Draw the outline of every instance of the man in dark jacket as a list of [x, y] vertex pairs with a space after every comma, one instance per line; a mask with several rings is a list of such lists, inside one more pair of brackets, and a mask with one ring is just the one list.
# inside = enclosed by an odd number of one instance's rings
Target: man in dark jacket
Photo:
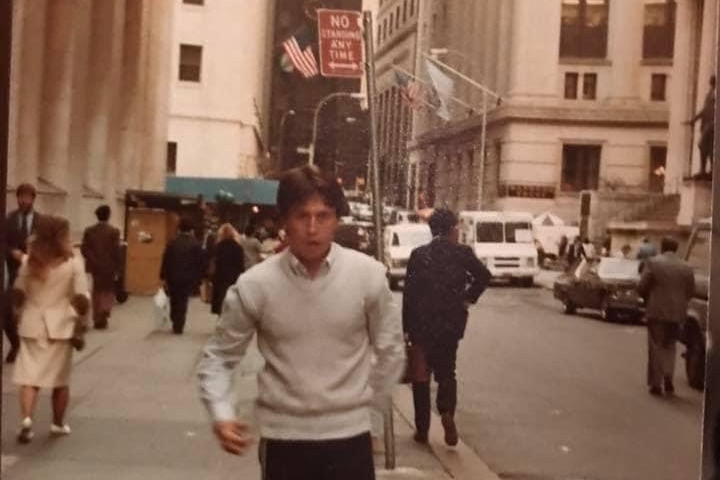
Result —
[[[445, 432], [445, 442], [449, 445], [456, 445], [459, 439], [454, 421], [457, 392], [457, 386], [455, 374], [456, 358], [459, 341], [464, 335], [469, 305], [476, 302], [489, 283], [491, 276], [486, 267], [478, 260], [469, 246], [458, 244], [458, 218], [448, 209], [437, 209], [430, 218], [429, 225], [434, 238], [429, 244], [417, 248], [412, 252], [408, 263], [403, 301], [403, 326], [408, 341], [420, 347], [426, 355], [428, 366], [433, 373], [438, 386], [436, 402]], [[429, 382], [413, 382], [413, 394], [415, 411], [416, 441], [423, 443], [427, 442], [430, 419], [430, 387]]]
[[204, 258], [201, 244], [192, 234], [192, 224], [188, 219], [182, 218], [179, 223], [179, 232], [176, 238], [167, 245], [163, 255], [160, 276], [170, 301], [170, 314], [174, 334], [183, 334], [189, 298], [198, 285], [203, 275]]
[[688, 304], [694, 293], [694, 273], [691, 267], [676, 255], [678, 242], [670, 238], [663, 238], [661, 242], [661, 254], [646, 260], [637, 290], [647, 299], [646, 308], [648, 339], [648, 357], [647, 380], [650, 395], [662, 396], [663, 387], [667, 395], [674, 395], [673, 381], [676, 353], [676, 345], [681, 327], [686, 320]]
[[[16, 187], [16, 195], [18, 208], [10, 213], [6, 219], [6, 232], [7, 250], [6, 262], [8, 274], [8, 286], [12, 289], [23, 255], [27, 254], [27, 239], [34, 232], [37, 221], [40, 215], [34, 210], [34, 203], [36, 196], [36, 189], [32, 184], [22, 183]], [[16, 323], [12, 317], [12, 310], [8, 307], [3, 314], [3, 329], [9, 341], [11, 348], [6, 357], [6, 362], [13, 363], [17, 355], [19, 347], [19, 340]]]
[[103, 329], [107, 328], [112, 306], [115, 298], [115, 282], [120, 270], [121, 251], [120, 246], [120, 230], [108, 223], [111, 213], [109, 205], [101, 205], [94, 211], [99, 223], [85, 229], [82, 241], [81, 252], [85, 260], [86, 270], [93, 278], [92, 295], [93, 324], [96, 329]]

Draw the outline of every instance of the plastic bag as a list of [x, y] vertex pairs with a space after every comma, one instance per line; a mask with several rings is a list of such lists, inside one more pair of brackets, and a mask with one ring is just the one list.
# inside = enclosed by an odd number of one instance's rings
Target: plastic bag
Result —
[[153, 297], [155, 320], [156, 327], [159, 328], [167, 322], [169, 321], [170, 313], [170, 304], [169, 299], [162, 286]]

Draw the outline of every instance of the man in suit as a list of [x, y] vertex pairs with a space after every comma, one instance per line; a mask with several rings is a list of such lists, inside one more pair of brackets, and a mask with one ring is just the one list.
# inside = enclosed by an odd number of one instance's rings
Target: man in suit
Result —
[[[457, 349], [466, 327], [469, 305], [476, 302], [489, 283], [491, 276], [485, 265], [478, 260], [469, 246], [458, 245], [458, 219], [452, 212], [446, 209], [438, 209], [430, 217], [429, 224], [433, 237], [432, 242], [414, 249], [408, 262], [403, 301], [403, 327], [408, 341], [420, 347], [426, 356], [428, 367], [433, 373], [438, 386], [436, 402], [445, 432], [445, 442], [450, 446], [458, 444], [458, 435], [454, 420], [457, 395], [457, 385], [455, 373]], [[416, 431], [414, 439], [420, 443], [427, 443], [430, 421], [430, 381], [413, 383], [413, 393]]]
[[189, 298], [203, 277], [204, 258], [201, 244], [192, 234], [192, 223], [186, 218], [181, 218], [179, 222], [179, 232], [176, 238], [167, 245], [163, 254], [160, 277], [163, 282], [163, 286], [170, 300], [170, 314], [174, 334], [183, 334]]
[[661, 396], [664, 390], [667, 395], [674, 395], [673, 377], [675, 365], [676, 347], [680, 329], [686, 319], [688, 303], [694, 292], [694, 274], [692, 268], [676, 255], [678, 244], [673, 238], [663, 238], [661, 242], [661, 255], [646, 259], [638, 287], [638, 291], [646, 298], [646, 309], [648, 340], [648, 357], [647, 380], [650, 395]]
[[99, 223], [87, 228], [84, 232], [81, 247], [82, 254], [85, 259], [86, 270], [93, 278], [92, 297], [93, 322], [95, 329], [107, 329], [108, 321], [115, 298], [115, 282], [121, 268], [120, 230], [108, 223], [111, 213], [109, 205], [101, 205], [94, 211]]
[[[18, 208], [10, 213], [5, 220], [7, 248], [6, 262], [8, 273], [8, 285], [11, 289], [14, 282], [23, 257], [27, 251], [27, 239], [34, 231], [37, 220], [40, 215], [34, 211], [34, 203], [36, 196], [36, 190], [34, 186], [28, 183], [22, 183], [16, 187], [16, 195]], [[3, 315], [3, 329], [11, 347], [6, 358], [6, 363], [14, 363], [19, 347], [19, 340], [17, 332], [17, 325], [13, 318], [11, 309], [7, 308]]]

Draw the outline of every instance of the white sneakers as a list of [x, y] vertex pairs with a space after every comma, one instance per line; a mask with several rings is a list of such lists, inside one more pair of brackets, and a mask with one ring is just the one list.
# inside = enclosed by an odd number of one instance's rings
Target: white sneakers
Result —
[[53, 423], [50, 428], [50, 433], [54, 435], [68, 435], [71, 433], [71, 429], [68, 424], [64, 424], [61, 426], [57, 425]]
[[30, 442], [34, 436], [32, 429], [32, 419], [29, 417], [25, 417], [21, 422], [20, 428], [17, 434], [17, 441], [24, 444]]
[[[26, 444], [30, 442], [34, 437], [34, 433], [32, 430], [33, 420], [29, 417], [25, 417], [21, 422], [17, 435], [17, 440], [19, 443]], [[50, 434], [53, 436], [62, 436], [71, 434], [71, 429], [68, 424], [58, 425], [53, 423], [50, 427]]]

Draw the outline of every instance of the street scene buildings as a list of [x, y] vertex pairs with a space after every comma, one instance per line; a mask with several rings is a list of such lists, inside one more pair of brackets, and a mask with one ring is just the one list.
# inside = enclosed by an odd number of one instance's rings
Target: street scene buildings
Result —
[[[290, 250], [277, 202], [278, 180], [290, 169], [311, 164], [330, 174], [344, 190], [350, 211], [338, 223], [335, 242], [374, 257], [383, 264], [394, 304], [402, 311], [410, 251], [437, 238], [426, 224], [433, 213], [446, 208], [458, 215], [457, 242], [468, 246], [494, 278], [476, 305], [465, 305], [467, 326], [457, 354], [457, 445], [448, 445], [446, 426], [435, 403], [426, 442], [418, 441], [412, 389], [395, 384], [389, 410], [373, 410], [372, 449], [378, 479], [666, 480], [714, 478], [718, 399], [709, 278], [714, 172], [713, 137], [719, 4], [706, 0], [14, 0], [7, 22], [9, 61], [8, 93], [6, 155], [0, 142], [7, 222], [0, 236], [2, 258], [15, 256], [10, 230], [34, 231], [15, 216], [27, 183], [36, 189], [33, 211], [67, 218], [74, 252], [80, 258], [85, 229], [95, 223], [99, 206], [108, 205], [121, 236], [109, 327], [88, 331], [85, 350], [75, 353], [68, 416], [73, 435], [62, 439], [40, 430], [51, 421], [50, 392], [40, 391], [32, 443], [17, 443], [23, 426], [14, 375], [12, 332], [3, 339], [2, 406], [2, 477], [16, 480], [48, 478], [260, 478], [259, 444], [239, 458], [222, 453], [198, 396], [194, 378], [202, 348], [215, 329], [224, 302], [213, 291], [221, 240], [242, 245], [244, 270]], [[678, 241], [677, 257], [694, 269], [694, 292], [686, 294], [687, 314], [678, 320], [674, 378], [658, 397], [646, 377], [653, 340], [647, 316], [648, 294], [638, 291], [642, 268], [660, 252], [665, 237]], [[345, 37], [363, 44], [364, 58], [323, 63], [318, 9], [369, 12], [373, 55], [362, 37], [363, 15]], [[199, 279], [190, 291], [187, 319], [178, 330], [157, 295], [169, 291], [162, 270], [167, 246], [179, 238], [188, 242], [179, 259], [203, 257], [192, 265]], [[254, 339], [236, 374], [237, 415], [249, 421], [252, 435], [260, 431], [253, 410], [265, 361]], [[6, 328], [11, 319], [9, 284], [1, 306]]]

